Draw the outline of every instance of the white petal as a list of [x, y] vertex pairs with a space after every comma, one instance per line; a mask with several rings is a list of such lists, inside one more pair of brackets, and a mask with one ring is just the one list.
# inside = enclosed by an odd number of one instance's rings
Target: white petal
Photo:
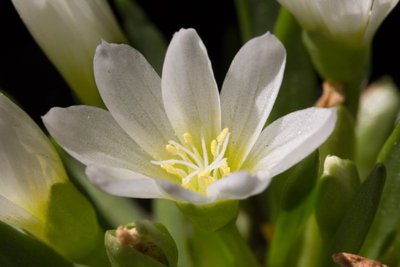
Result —
[[47, 138], [36, 124], [30, 119], [28, 115], [3, 95], [0, 94], [0, 195], [4, 196], [15, 204], [33, 212], [38, 208], [38, 203], [47, 198], [50, 186], [57, 182], [62, 182], [67, 179], [60, 160], [57, 154]]
[[243, 165], [243, 169], [247, 170], [252, 173], [257, 173], [263, 180], [266, 176], [268, 179], [288, 169], [303, 159], [321, 145], [329, 136], [334, 128], [336, 120], [336, 109], [309, 108], [307, 109], [291, 113], [277, 120], [267, 127], [263, 132]]
[[399, 0], [374, 0], [373, 3], [369, 20], [369, 23], [366, 32], [364, 41], [369, 43], [372, 39], [375, 33], [383, 21], [396, 5], [398, 4]]
[[285, 63], [286, 53], [283, 46], [277, 38], [267, 32], [262, 36], [251, 40], [243, 46], [235, 57], [231, 65], [224, 82], [221, 93], [222, 125], [223, 128], [228, 127], [231, 133], [228, 154], [228, 159], [235, 159], [235, 162], [228, 162], [234, 169], [238, 169], [246, 156], [254, 144], [262, 129], [276, 99], [282, 79]]
[[184, 201], [195, 203], [202, 203], [206, 202], [206, 198], [196, 193], [183, 188], [180, 184], [161, 179], [150, 178], [125, 169], [96, 166], [89, 166], [86, 171], [87, 174], [91, 182], [105, 191], [111, 194], [125, 197], [140, 198], [159, 198]]
[[109, 112], [101, 109], [87, 106], [73, 106], [68, 108], [52, 108], [43, 118], [44, 124], [50, 133], [62, 147], [68, 151], [75, 158], [87, 165], [93, 164], [121, 168], [127, 168], [137, 172], [149, 175], [160, 175], [161, 168], [150, 163], [151, 159], [120, 127], [112, 117]]
[[296, 18], [302, 26], [304, 28], [308, 30], [312, 30], [316, 29], [319, 25], [323, 25], [323, 20], [322, 15], [319, 11], [317, 1], [313, 0], [296, 1], [290, 0], [278, 0], [279, 3], [290, 11]]
[[321, 1], [317, 2], [319, 12], [329, 32], [334, 36], [339, 37], [352, 38], [354, 39], [358, 37], [357, 35], [363, 34], [368, 22], [369, 16], [369, 12], [372, 4], [372, 0], [359, 0], [345, 1], [329, 0], [327, 1]]
[[213, 75], [211, 64], [208, 58], [206, 48], [197, 34], [193, 29], [181, 30], [175, 34], [168, 48], [163, 68], [162, 81], [162, 92], [164, 104], [168, 117], [173, 127], [179, 138], [183, 141], [182, 134], [188, 132], [194, 136], [196, 142], [199, 144], [200, 133], [204, 133], [207, 144], [220, 133], [220, 107], [218, 90]]
[[269, 185], [270, 179], [265, 179], [261, 180], [255, 175], [242, 171], [240, 171], [224, 177], [211, 185], [207, 189], [207, 194], [210, 198], [217, 199], [244, 199], [250, 196], [258, 194], [261, 192]]
[[359, 46], [359, 39], [361, 41], [369, 20], [369, 13], [373, 0], [356, 0], [348, 1], [326, 0], [322, 1], [308, 0], [301, 1], [283, 0], [277, 0], [285, 7], [297, 18], [304, 28], [310, 31], [319, 31], [326, 32], [335, 38], [339, 38], [353, 45], [355, 41]]
[[154, 158], [160, 159], [168, 155], [164, 148], [168, 141], [174, 138], [174, 132], [168, 120], [163, 106], [161, 92], [161, 81], [158, 75], [142, 55], [136, 50], [127, 45], [119, 45], [103, 42], [97, 48], [94, 60], [94, 69], [96, 82], [103, 100], [111, 114], [118, 123], [139, 146]]
[[154, 179], [145, 176], [126, 169], [106, 167], [90, 165], [86, 168], [86, 173], [90, 181], [95, 185], [110, 194], [119, 196], [137, 198], [164, 198], [165, 194], [159, 189]]
[[186, 189], [180, 185], [181, 184], [171, 182], [163, 179], [156, 179], [156, 181], [158, 185], [165, 193], [169, 195], [171, 199], [197, 204], [203, 204], [213, 202], [214, 200], [190, 190]]

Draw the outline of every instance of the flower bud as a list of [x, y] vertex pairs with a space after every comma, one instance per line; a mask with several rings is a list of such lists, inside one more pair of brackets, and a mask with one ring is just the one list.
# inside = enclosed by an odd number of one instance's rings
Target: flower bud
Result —
[[47, 56], [70, 86], [81, 101], [87, 104], [94, 105], [99, 105], [102, 103], [95, 84], [93, 72], [93, 59], [97, 45], [103, 40], [110, 42], [124, 42], [125, 39], [119, 28], [110, 8], [105, 0], [32, 0], [28, 1], [22, 0], [12, 0], [13, 3], [19, 14], [35, 40]]
[[0, 95], [0, 219], [10, 225], [20, 227], [51, 247], [65, 257], [73, 261], [85, 263], [93, 252], [97, 250], [101, 244], [102, 236], [93, 207], [77, 190], [69, 181], [60, 159], [49, 141], [37, 125], [20, 109], [3, 95]]
[[328, 156], [325, 160], [324, 167], [316, 203], [316, 217], [322, 237], [326, 240], [330, 239], [336, 231], [347, 209], [351, 202], [353, 197], [360, 185], [360, 182], [355, 164], [349, 160], [345, 160], [335, 156]]
[[116, 230], [110, 230], [105, 233], [105, 243], [108, 255], [113, 267], [131, 267], [146, 266], [153, 267], [177, 266], [178, 254], [176, 244], [165, 227], [161, 224], [148, 221], [137, 221], [137, 222], [118, 227]]
[[399, 0], [346, 0], [342, 1], [316, 0], [293, 1], [291, 0], [277, 0], [296, 17], [303, 28], [308, 32], [316, 32], [320, 33], [336, 42], [341, 43], [349, 47], [361, 47], [370, 44], [375, 33], [385, 18], [396, 5]]
[[359, 107], [356, 127], [355, 129], [356, 139], [355, 159], [360, 172], [360, 176], [363, 180], [372, 169], [376, 161], [378, 154], [394, 127], [397, 114], [400, 107], [400, 96], [397, 87], [389, 80], [383, 80], [372, 85], [362, 94]]

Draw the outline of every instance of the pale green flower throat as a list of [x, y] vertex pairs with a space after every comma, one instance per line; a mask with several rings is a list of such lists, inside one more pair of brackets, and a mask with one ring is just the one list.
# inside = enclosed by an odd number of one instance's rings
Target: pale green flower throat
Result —
[[230, 174], [230, 169], [225, 154], [229, 141], [230, 133], [228, 128], [224, 128], [218, 136], [207, 146], [203, 134], [201, 137], [201, 149], [199, 150], [194, 144], [192, 135], [187, 132], [183, 134], [183, 138], [184, 142], [181, 144], [172, 140], [169, 141], [165, 148], [173, 158], [160, 161], [150, 161], [154, 164], [158, 165], [167, 172], [176, 176], [180, 179], [182, 186], [188, 189], [202, 193], [205, 193], [207, 187], [224, 176]]

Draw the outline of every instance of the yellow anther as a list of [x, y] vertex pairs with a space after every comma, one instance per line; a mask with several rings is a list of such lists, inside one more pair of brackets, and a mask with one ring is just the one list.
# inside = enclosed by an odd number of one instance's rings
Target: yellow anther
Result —
[[210, 173], [209, 170], [205, 169], [207, 170], [204, 170], [198, 174], [198, 178], [201, 179], [207, 178], [210, 177]]
[[212, 140], [211, 145], [211, 152], [214, 157], [216, 156], [217, 152], [217, 142], [214, 138], [214, 140]]
[[179, 173], [177, 169], [171, 165], [169, 164], [162, 164], [164, 165], [159, 166], [167, 172], [174, 175], [179, 175]]
[[226, 163], [222, 165], [218, 168], [221, 170], [223, 176], [229, 175], [230, 173], [230, 167], [228, 167], [228, 166]]
[[169, 144], [167, 144], [166, 147], [167, 152], [168, 152], [173, 155], [177, 155], [179, 151], [179, 150], [176, 146]]
[[218, 134], [217, 141], [218, 143], [222, 143], [225, 139], [227, 135], [229, 130], [228, 128], [224, 128], [219, 135]]
[[191, 134], [189, 133], [185, 133], [183, 134], [184, 142], [188, 145], [192, 145], [193, 143], [193, 138]]

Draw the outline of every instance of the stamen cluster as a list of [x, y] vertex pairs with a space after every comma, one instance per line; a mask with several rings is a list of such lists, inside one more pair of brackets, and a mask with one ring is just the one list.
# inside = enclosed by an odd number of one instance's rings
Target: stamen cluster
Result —
[[204, 135], [201, 135], [201, 149], [197, 148], [193, 141], [193, 136], [187, 132], [183, 134], [183, 143], [181, 144], [172, 140], [169, 141], [165, 148], [174, 158], [160, 161], [152, 161], [152, 163], [158, 165], [167, 172], [178, 177], [181, 183], [184, 187], [204, 194], [207, 187], [222, 177], [230, 174], [230, 169], [225, 154], [229, 141], [230, 134], [228, 128], [224, 128], [216, 138], [212, 140], [208, 147], [207, 147]]

